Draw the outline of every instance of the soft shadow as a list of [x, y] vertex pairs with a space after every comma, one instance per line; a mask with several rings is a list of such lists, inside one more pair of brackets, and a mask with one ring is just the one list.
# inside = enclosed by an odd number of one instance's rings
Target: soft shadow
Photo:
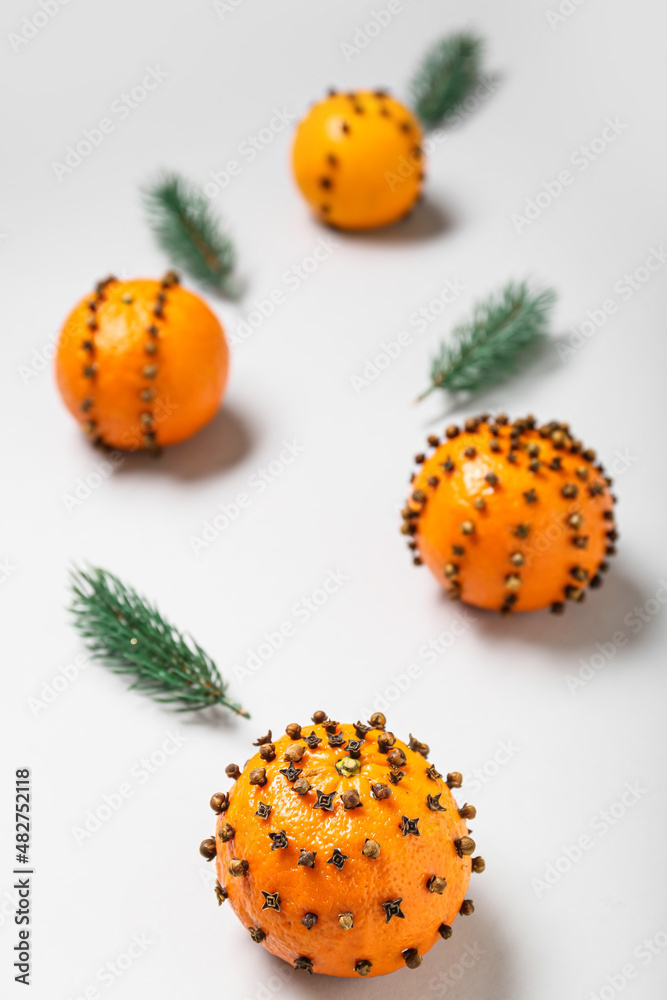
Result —
[[453, 231], [459, 222], [450, 209], [435, 201], [429, 196], [425, 196], [415, 206], [410, 213], [392, 225], [378, 229], [358, 231], [334, 230], [342, 239], [376, 244], [397, 244], [428, 240]]
[[624, 620], [636, 606], [642, 607], [649, 594], [612, 561], [610, 569], [604, 578], [604, 586], [598, 590], [588, 590], [584, 601], [578, 605], [568, 601], [563, 615], [555, 615], [547, 611], [517, 613], [503, 619], [496, 613], [476, 610], [477, 626], [492, 642], [518, 641], [522, 643], [570, 651], [585, 651], [597, 642], [608, 642], [615, 632], [623, 631], [628, 638], [628, 645], [639, 643], [650, 633], [650, 621], [635, 634]]
[[185, 480], [203, 479], [224, 472], [243, 460], [253, 447], [254, 435], [247, 418], [232, 407], [225, 405], [208, 425], [191, 438], [179, 444], [168, 447], [156, 457], [144, 452], [127, 453], [125, 460], [118, 466], [116, 474], [141, 473], [164, 474]]
[[[242, 716], [223, 706], [212, 706], [212, 707], [180, 714], [179, 721], [180, 725], [185, 728], [190, 727], [204, 729], [210, 729], [218, 731], [225, 730], [232, 732], [237, 730], [240, 725], [245, 725], [249, 720]], [[241, 699], [237, 699], [246, 708]], [[236, 700], [233, 691], [231, 696]]]
[[[416, 970], [401, 969], [390, 975], [360, 980], [294, 972], [289, 979], [289, 996], [296, 998], [317, 998], [323, 1000], [346, 1000], [363, 995], [364, 1000], [404, 1000], [408, 997], [449, 996], [458, 1000], [477, 1000], [481, 997], [492, 997], [496, 1000], [509, 1000], [514, 996], [511, 949], [501, 933], [502, 921], [483, 911], [481, 905], [473, 916], [468, 918], [458, 917], [454, 925], [454, 933], [450, 941], [438, 941], [424, 957], [422, 966]], [[284, 970], [284, 965], [276, 965], [276, 971]], [[488, 899], [483, 905], [488, 910]]]

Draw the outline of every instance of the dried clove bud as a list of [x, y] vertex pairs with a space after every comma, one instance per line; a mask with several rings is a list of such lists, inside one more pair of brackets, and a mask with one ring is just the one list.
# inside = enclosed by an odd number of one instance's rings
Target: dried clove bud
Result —
[[362, 849], [362, 854], [368, 858], [375, 859], [379, 856], [381, 849], [379, 844], [375, 841], [367, 838]]
[[466, 916], [471, 915], [474, 911], [474, 905], [472, 900], [465, 899], [461, 905], [459, 912], [462, 916]]
[[378, 736], [378, 750], [382, 753], [388, 753], [390, 749], [394, 746], [396, 739], [393, 733], [386, 731], [381, 731]]
[[275, 749], [275, 745], [272, 743], [268, 743], [262, 745], [259, 750], [259, 754], [260, 758], [268, 762], [274, 760], [276, 755]]
[[309, 930], [317, 924], [318, 919], [317, 915], [311, 912], [307, 912], [301, 920], [301, 923]]
[[457, 788], [461, 787], [462, 783], [462, 776], [460, 772], [451, 772], [447, 774], [446, 782], [449, 788]]
[[380, 712], [376, 712], [370, 717], [369, 721], [371, 728], [383, 730], [386, 725], [386, 718], [384, 714]]
[[476, 848], [476, 844], [474, 840], [467, 836], [465, 836], [453, 842], [455, 846], [459, 857], [467, 856], [472, 854]]
[[421, 966], [422, 962], [422, 958], [417, 949], [411, 948], [404, 950], [402, 954], [407, 968], [414, 970]]
[[249, 868], [248, 862], [244, 859], [232, 858], [228, 868], [229, 873], [234, 877], [245, 877]]
[[404, 752], [400, 748], [396, 748], [390, 752], [387, 757], [388, 761], [392, 766], [401, 767], [406, 763], [406, 757]]
[[447, 885], [446, 879], [432, 874], [427, 883], [427, 887], [431, 893], [442, 894]]
[[221, 841], [225, 843], [233, 839], [235, 835], [235, 830], [229, 823], [225, 823], [218, 832], [218, 836]]
[[320, 724], [324, 722], [327, 718], [327, 713], [321, 710], [317, 710], [313, 715], [312, 718], [313, 723]]
[[285, 760], [295, 762], [300, 762], [305, 752], [305, 747], [301, 744], [294, 744], [287, 747], [285, 751], [284, 758]]
[[409, 749], [419, 753], [426, 758], [431, 750], [428, 745], [419, 741], [411, 733], [409, 736]]
[[286, 727], [285, 732], [291, 739], [296, 740], [300, 738], [301, 734], [301, 726], [295, 723], [291, 723]]
[[361, 805], [361, 800], [358, 791], [355, 789], [348, 789], [341, 794], [341, 800], [346, 810], [357, 808]]
[[225, 772], [227, 776], [231, 779], [235, 780], [239, 778], [241, 774], [239, 767], [235, 764], [230, 764], [225, 768]]
[[210, 808], [218, 814], [225, 812], [229, 805], [229, 800], [227, 794], [218, 792], [213, 795], [210, 800]]
[[452, 936], [452, 927], [443, 923], [438, 927], [438, 932], [443, 939], [446, 940], [450, 939]]
[[208, 838], [201, 842], [199, 850], [202, 857], [209, 861], [213, 860], [216, 856], [216, 841], [212, 838]]
[[249, 778], [250, 785], [257, 785], [262, 786], [267, 783], [266, 770], [263, 766], [259, 768], [255, 768], [250, 771]]
[[481, 873], [485, 871], [485, 861], [480, 855], [472, 859], [472, 871], [476, 873]]
[[311, 786], [307, 779], [303, 776], [299, 776], [294, 782], [292, 788], [300, 795], [305, 795], [310, 790]]
[[338, 922], [341, 929], [346, 930], [352, 929], [354, 925], [353, 915], [349, 912], [339, 914]]
[[386, 785], [382, 783], [376, 783], [371, 786], [372, 793], [376, 799], [381, 800], [389, 798], [391, 794], [390, 788]]
[[370, 972], [372, 967], [372, 963], [368, 960], [363, 959], [357, 962], [355, 966], [355, 972], [362, 976], [367, 976]]
[[476, 816], [476, 809], [474, 806], [467, 803], [463, 803], [465, 804], [459, 809], [459, 814], [461, 818], [468, 819], [474, 819]]

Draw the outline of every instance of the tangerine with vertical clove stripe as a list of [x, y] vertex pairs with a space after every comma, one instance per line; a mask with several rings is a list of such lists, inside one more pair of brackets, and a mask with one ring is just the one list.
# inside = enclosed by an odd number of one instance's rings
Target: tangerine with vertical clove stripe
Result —
[[293, 169], [298, 187], [318, 219], [336, 229], [361, 230], [389, 225], [410, 213], [421, 193], [424, 176], [424, 159], [421, 126], [412, 111], [383, 91], [360, 91], [345, 93], [331, 92], [327, 98], [315, 104], [298, 126], [293, 148]]
[[157, 451], [163, 445], [175, 444], [193, 435], [216, 415], [227, 382], [229, 353], [221, 323], [201, 298], [180, 286], [177, 274], [169, 271], [161, 281], [141, 279], [122, 281], [112, 278], [99, 282], [93, 293], [84, 297], [67, 318], [61, 333], [56, 358], [56, 378], [65, 405], [93, 442], [116, 449]]
[[[483, 870], [483, 861], [471, 857], [475, 845], [450, 790], [461, 780], [454, 771], [445, 778], [424, 758], [429, 747], [410, 738], [418, 750], [394, 738], [393, 749], [401, 754], [404, 776], [397, 785], [388, 785], [392, 764], [377, 740], [386, 734], [384, 716], [375, 723], [382, 728], [330, 723], [322, 712], [314, 714], [319, 721], [302, 727], [288, 726], [287, 734], [274, 741], [276, 760], [263, 763], [267, 782], [259, 788], [250, 778], [262, 759], [257, 755], [248, 761], [227, 797], [213, 796], [214, 812], [222, 799], [228, 808], [217, 815], [216, 844], [217, 899], [226, 898], [245, 927], [259, 928], [264, 934], [261, 944], [299, 970], [344, 977], [379, 976], [403, 967], [415, 968], [434, 943], [448, 937], [456, 915], [473, 911], [464, 905], [472, 869]], [[304, 748], [297, 768], [289, 758], [295, 744]], [[300, 794], [295, 785], [305, 778], [311, 787]], [[350, 742], [358, 756], [350, 757], [347, 748]], [[207, 840], [204, 857], [211, 851]], [[432, 808], [436, 796], [440, 807]]]

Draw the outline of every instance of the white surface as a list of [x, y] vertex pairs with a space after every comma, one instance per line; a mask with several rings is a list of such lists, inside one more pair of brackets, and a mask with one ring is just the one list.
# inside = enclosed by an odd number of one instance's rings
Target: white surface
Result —
[[[1, 587], [4, 653], [0, 968], [3, 996], [25, 995], [10, 979], [14, 935], [4, 891], [11, 886], [11, 784], [15, 766], [34, 768], [34, 998], [136, 997], [346, 997], [558, 998], [663, 998], [667, 949], [646, 962], [634, 949], [665, 930], [664, 657], [658, 654], [664, 607], [634, 634], [625, 617], [655, 595], [665, 577], [663, 444], [665, 267], [626, 302], [614, 285], [665, 240], [664, 11], [650, 1], [588, 0], [554, 28], [545, 16], [556, 0], [408, 2], [385, 30], [348, 62], [340, 47], [384, 3], [239, 1], [220, 19], [211, 3], [155, 0], [67, 4], [17, 53], [7, 37], [38, 5], [14, 0], [2, 10], [4, 124], [2, 399], [5, 411], [2, 557], [14, 568]], [[486, 770], [461, 790], [480, 809], [474, 832], [489, 868], [471, 887], [477, 911], [415, 971], [365, 982], [302, 977], [254, 945], [226, 906], [218, 910], [198, 844], [214, 827], [207, 801], [229, 761], [246, 759], [252, 738], [324, 707], [334, 718], [355, 719], [414, 661], [424, 670], [388, 711], [392, 729], [429, 741], [440, 769]], [[419, 650], [458, 616], [427, 572], [412, 569], [397, 526], [412, 456], [446, 418], [443, 399], [414, 407], [434, 347], [476, 297], [527, 273], [560, 289], [556, 328], [562, 335], [613, 296], [618, 312], [563, 363], [554, 349], [530, 372], [451, 415], [491, 408], [567, 420], [615, 473], [619, 493], [620, 554], [604, 588], [561, 619], [539, 614], [505, 620], [483, 614], [430, 666]], [[156, 461], [132, 456], [69, 514], [62, 500], [99, 462], [58, 400], [49, 364], [24, 385], [18, 371], [44, 352], [72, 304], [104, 274], [157, 275], [167, 266], [143, 223], [137, 188], [158, 166], [174, 167], [203, 182], [232, 158], [243, 170], [215, 201], [234, 233], [247, 292], [240, 305], [214, 304], [229, 332], [277, 287], [287, 299], [234, 354], [231, 384], [222, 415], [205, 432]], [[276, 107], [297, 116], [330, 85], [402, 87], [430, 39], [469, 24], [488, 37], [487, 67], [501, 76], [496, 93], [430, 158], [427, 202], [409, 224], [370, 237], [336, 237], [336, 250], [298, 291], [288, 290], [282, 275], [331, 236], [312, 222], [289, 178], [290, 127], [248, 164], [238, 145], [269, 123]], [[252, 722], [171, 717], [98, 666], [90, 666], [36, 717], [29, 704], [82, 649], [65, 616], [67, 565], [83, 559], [112, 569], [152, 597], [211, 652], [253, 715]], [[372, 384], [356, 394], [349, 379], [447, 283], [457, 278], [467, 290]], [[113, 132], [74, 173], [57, 182], [51, 165], [157, 64], [168, 76]], [[189, 540], [293, 439], [306, 450], [204, 553], [194, 555]], [[233, 667], [284, 621], [296, 621], [296, 635], [244, 684]], [[518, 234], [510, 217], [568, 166], [576, 181], [531, 225]], [[79, 846], [72, 831], [124, 781], [134, 793], [95, 835]], [[575, 694], [565, 681], [620, 629], [629, 642]], [[532, 883], [584, 834], [594, 845], [555, 885], [538, 895]], [[584, 173], [569, 159], [617, 116], [627, 128]], [[294, 607], [335, 570], [350, 578], [310, 620], [301, 622]], [[153, 942], [119, 979], [99, 980], [98, 970], [124, 953], [135, 933]], [[143, 784], [136, 763], [158, 749], [171, 730], [187, 741]], [[596, 817], [637, 781], [644, 791], [605, 835]], [[478, 957], [456, 986], [445, 975], [468, 945]], [[638, 971], [622, 990], [607, 983], [628, 962]], [[507, 743], [516, 748], [501, 767], [490, 763]]]

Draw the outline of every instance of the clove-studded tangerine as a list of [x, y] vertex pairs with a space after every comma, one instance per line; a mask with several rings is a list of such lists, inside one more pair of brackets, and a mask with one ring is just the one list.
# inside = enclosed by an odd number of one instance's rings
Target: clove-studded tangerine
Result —
[[315, 104], [298, 126], [293, 149], [293, 169], [298, 186], [317, 217], [333, 227], [348, 230], [359, 230], [380, 227], [395, 222], [409, 213], [420, 195], [424, 178], [424, 159], [421, 127], [413, 112], [382, 90], [343, 93], [331, 92], [327, 98]]
[[[249, 760], [228, 794], [216, 793], [210, 802], [217, 815], [216, 836], [203, 841], [200, 851], [208, 861], [215, 857], [217, 873], [216, 896], [219, 903], [227, 900], [253, 939], [298, 970], [344, 977], [383, 975], [403, 967], [416, 968], [436, 941], [451, 937], [451, 926], [459, 913], [467, 915], [475, 909], [466, 895], [472, 871], [484, 871], [483, 858], [473, 858], [475, 843], [469, 835], [466, 817], [475, 814], [458, 808], [451, 791], [462, 783], [458, 771], [443, 776], [426, 758], [428, 747], [411, 738], [409, 745], [393, 738], [392, 748], [402, 754], [402, 778], [395, 784], [389, 784], [393, 766], [379, 738], [386, 732], [384, 715], [375, 714], [370, 726], [329, 723], [322, 711], [313, 717], [321, 720], [302, 727], [292, 723], [281, 738], [275, 740], [276, 759], [264, 764], [266, 780], [260, 787], [250, 779], [262, 760], [258, 755]], [[304, 750], [297, 769], [287, 752], [296, 745]], [[309, 790], [297, 791], [297, 781], [307, 779]], [[356, 749], [354, 758], [347, 753], [350, 744]]]
[[402, 514], [402, 533], [406, 536], [416, 564], [426, 564], [452, 599], [506, 613], [550, 607], [555, 614], [563, 611], [567, 600], [581, 602], [588, 587], [600, 587], [617, 539], [612, 482], [594, 453], [573, 436], [568, 424], [554, 421], [540, 426], [532, 416], [510, 422], [506, 415], [483, 415], [466, 420], [464, 427], [450, 425], [442, 436], [430, 435], [426, 452], [416, 455], [417, 470], [411, 480], [411, 492]]
[[218, 409], [226, 385], [228, 370], [228, 348], [220, 322], [200, 297], [182, 288], [175, 272], [168, 272], [161, 281], [107, 279], [98, 283], [93, 293], [84, 297], [68, 317], [62, 329], [56, 359], [57, 384], [66, 406], [93, 442], [118, 449], [155, 451], [190, 437], [212, 419]]

